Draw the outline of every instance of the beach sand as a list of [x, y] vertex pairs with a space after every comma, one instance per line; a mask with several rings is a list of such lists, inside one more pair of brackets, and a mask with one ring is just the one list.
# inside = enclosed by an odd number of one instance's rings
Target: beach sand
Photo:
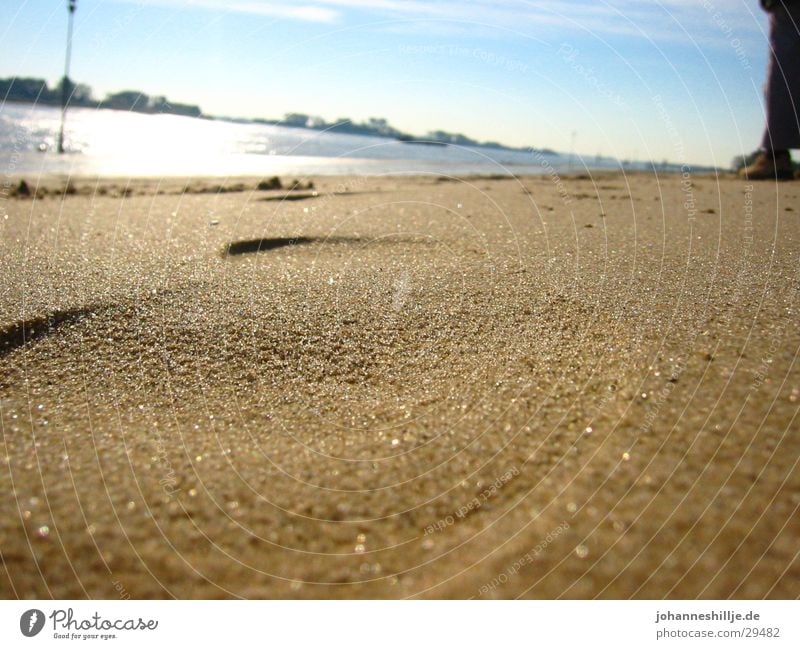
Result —
[[0, 200], [0, 410], [3, 444], [0, 450], [0, 596], [27, 598], [312, 598], [754, 598], [800, 597], [799, 301], [800, 183], [750, 185], [732, 177], [624, 174], [501, 178], [382, 177], [314, 178], [314, 192], [253, 191], [253, 179], [180, 181], [73, 179], [75, 193], [62, 196], [58, 178], [44, 179], [48, 195]]

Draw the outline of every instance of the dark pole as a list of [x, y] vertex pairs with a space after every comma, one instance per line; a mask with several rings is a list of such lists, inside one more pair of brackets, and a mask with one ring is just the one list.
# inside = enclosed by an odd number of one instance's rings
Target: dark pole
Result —
[[67, 107], [69, 96], [69, 74], [72, 44], [73, 17], [76, 7], [77, 0], [68, 0], [68, 29], [67, 38], [64, 76], [62, 82], [62, 95], [61, 100], [62, 106], [61, 123], [58, 141], [58, 154], [64, 153], [64, 131]]

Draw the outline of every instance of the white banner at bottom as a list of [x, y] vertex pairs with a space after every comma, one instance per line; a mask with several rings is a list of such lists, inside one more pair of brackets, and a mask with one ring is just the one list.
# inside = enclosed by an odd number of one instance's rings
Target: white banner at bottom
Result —
[[537, 647], [566, 642], [571, 646], [661, 647], [686, 646], [799, 647], [800, 601], [338, 601], [95, 601], [0, 601], [0, 647], [77, 647], [96, 646], [153, 648], [183, 646], [192, 641], [239, 646], [336, 648], [341, 647], [407, 648], [421, 645], [467, 648], [512, 646]]

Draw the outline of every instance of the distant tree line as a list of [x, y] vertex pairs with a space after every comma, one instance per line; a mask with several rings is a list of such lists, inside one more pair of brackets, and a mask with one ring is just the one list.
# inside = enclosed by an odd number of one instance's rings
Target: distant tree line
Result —
[[275, 122], [284, 126], [305, 128], [351, 134], [398, 138], [404, 134], [388, 124], [387, 120], [382, 118], [371, 118], [365, 122], [357, 123], [346, 117], [341, 117], [331, 122], [327, 122], [322, 118], [301, 113], [287, 113], [282, 120]]
[[415, 136], [402, 132], [388, 124], [387, 120], [383, 118], [370, 118], [365, 122], [355, 122], [347, 117], [341, 117], [331, 122], [327, 122], [321, 117], [298, 113], [287, 113], [282, 120], [259, 119], [249, 120], [259, 123], [280, 125], [284, 126], [351, 134], [393, 138], [406, 142], [415, 142], [445, 144], [474, 147], [486, 147], [522, 151], [536, 151], [546, 154], [556, 153], [550, 149], [533, 149], [529, 147], [511, 148], [496, 142], [489, 141], [485, 142], [478, 141], [459, 133], [452, 133], [441, 130], [430, 131], [425, 136]]
[[66, 96], [68, 106], [116, 109], [152, 114], [163, 113], [195, 117], [201, 116], [202, 112], [198, 106], [169, 101], [165, 96], [151, 96], [139, 91], [131, 90], [108, 94], [104, 100], [98, 100], [93, 97], [91, 88], [87, 84], [76, 83], [65, 77], [55, 86], [51, 88], [44, 79], [15, 77], [0, 80], [0, 99], [7, 101], [61, 106], [62, 97]]

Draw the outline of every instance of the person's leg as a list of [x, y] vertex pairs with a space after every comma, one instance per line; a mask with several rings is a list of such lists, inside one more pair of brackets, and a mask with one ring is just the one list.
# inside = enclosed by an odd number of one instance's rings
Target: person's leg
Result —
[[795, 4], [788, 8], [778, 7], [770, 13], [770, 48], [769, 67], [765, 95], [767, 121], [761, 147], [766, 151], [784, 152], [794, 148], [800, 148], [800, 8]]
[[751, 180], [788, 179], [795, 177], [789, 149], [800, 148], [800, 5], [795, 3], [788, 8], [781, 6], [770, 10], [770, 44], [769, 65], [765, 93], [766, 125], [761, 144], [762, 151], [750, 165], [742, 169], [738, 174]]

